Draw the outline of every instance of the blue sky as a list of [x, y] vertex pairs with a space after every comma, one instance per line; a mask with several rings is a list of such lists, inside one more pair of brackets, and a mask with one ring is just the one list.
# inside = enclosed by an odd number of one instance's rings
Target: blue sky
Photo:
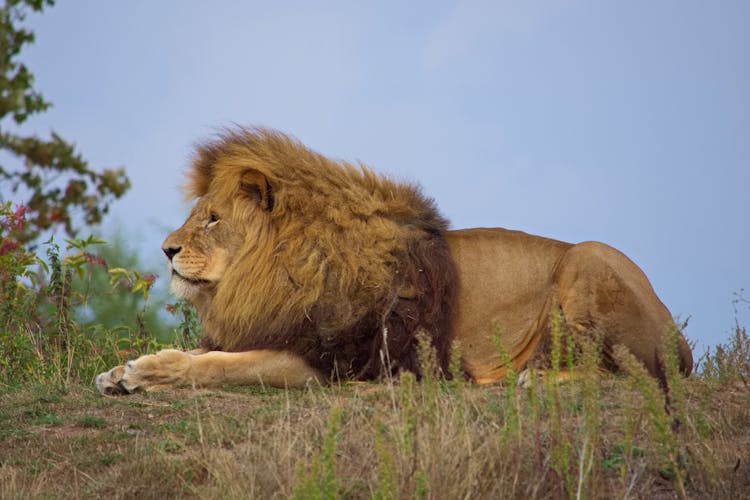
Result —
[[[644, 269], [664, 302], [680, 319], [691, 318], [687, 333], [703, 347], [726, 341], [734, 324], [733, 294], [744, 287], [750, 297], [750, 56], [750, 3], [743, 1], [571, 1], [414, 2], [64, 1], [28, 21], [38, 38], [21, 56], [37, 77], [36, 84], [55, 108], [25, 123], [24, 130], [46, 134], [53, 129], [73, 142], [94, 167], [125, 166], [134, 186], [125, 199], [115, 204], [102, 232], [113, 232], [116, 226], [143, 239], [137, 247], [145, 262], [161, 263], [159, 245], [167, 233], [181, 224], [188, 211], [178, 189], [194, 142], [231, 123], [269, 126], [291, 133], [314, 149], [335, 158], [359, 160], [386, 174], [420, 183], [456, 227], [501, 226], [573, 242], [599, 239], [622, 250]], [[746, 303], [738, 318], [748, 325]]]

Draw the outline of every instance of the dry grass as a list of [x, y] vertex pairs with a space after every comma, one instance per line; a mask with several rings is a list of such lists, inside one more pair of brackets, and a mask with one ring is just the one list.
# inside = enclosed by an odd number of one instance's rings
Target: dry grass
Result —
[[[655, 381], [625, 352], [616, 353], [628, 376], [597, 376], [601, 345], [594, 342], [574, 342], [554, 316], [549, 376], [529, 389], [517, 389], [513, 373], [505, 383], [484, 387], [427, 376], [418, 384], [410, 374], [378, 384], [348, 384], [297, 392], [248, 387], [212, 391], [187, 389], [119, 397], [101, 397], [92, 386], [93, 375], [133, 354], [159, 347], [142, 332], [85, 328], [76, 324], [72, 299], [90, 296], [72, 289], [74, 271], [86, 273], [87, 260], [67, 262], [53, 246], [48, 253], [52, 269], [49, 285], [17, 286], [32, 275], [29, 266], [39, 258], [31, 254], [5, 255], [0, 305], [0, 498], [378, 498], [750, 498], [750, 336], [738, 323], [732, 339], [701, 357], [698, 373], [685, 380], [678, 377], [676, 356], [666, 356], [663, 372], [669, 387], [669, 413]], [[182, 310], [185, 320], [178, 330], [189, 344], [196, 325], [188, 310]], [[559, 370], [572, 367], [575, 353], [578, 376], [558, 383]], [[425, 355], [421, 373], [434, 373], [434, 358]], [[454, 349], [453, 373], [457, 373], [461, 360]], [[740, 291], [734, 307], [749, 304]], [[88, 242], [77, 241], [75, 248], [83, 250]]]
[[115, 398], [98, 396], [91, 387], [73, 385], [64, 392], [39, 387], [7, 392], [0, 396], [0, 497], [217, 498], [597, 498], [675, 498], [683, 489], [690, 498], [750, 498], [750, 389], [741, 382], [729, 383], [695, 377], [683, 383], [684, 420], [668, 444], [653, 424], [653, 410], [631, 377], [586, 378], [517, 392], [513, 385], [478, 387], [463, 383], [428, 380], [418, 383], [406, 375], [393, 383], [349, 385], [292, 392], [242, 388], [221, 391], [183, 390]]

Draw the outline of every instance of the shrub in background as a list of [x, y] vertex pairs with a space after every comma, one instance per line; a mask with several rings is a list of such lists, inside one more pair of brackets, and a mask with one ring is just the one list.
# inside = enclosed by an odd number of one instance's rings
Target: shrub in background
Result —
[[[17, 235], [22, 234], [26, 224], [24, 208], [5, 204], [0, 207], [0, 353], [0, 384], [9, 386], [30, 381], [68, 385], [73, 382], [90, 383], [100, 371], [138, 355], [160, 349], [172, 343], [188, 348], [193, 347], [198, 330], [194, 314], [185, 303], [171, 304], [165, 314], [166, 296], [148, 297], [157, 276], [132, 270], [138, 263], [137, 258], [123, 249], [121, 240], [113, 246], [104, 246], [104, 241], [94, 237], [66, 240], [67, 245], [64, 252], [51, 240], [45, 243], [46, 257], [27, 250]], [[180, 326], [170, 329], [169, 313], [179, 317]], [[108, 262], [117, 262], [118, 267], [110, 266]], [[94, 246], [103, 250], [94, 254]]]

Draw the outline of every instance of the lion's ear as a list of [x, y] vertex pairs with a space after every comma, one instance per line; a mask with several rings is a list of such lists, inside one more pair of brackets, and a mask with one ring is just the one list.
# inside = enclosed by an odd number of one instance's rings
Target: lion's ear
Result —
[[246, 171], [242, 176], [240, 181], [240, 185], [242, 193], [258, 203], [266, 211], [272, 211], [274, 207], [274, 198], [273, 189], [263, 174], [256, 170], [251, 170]]

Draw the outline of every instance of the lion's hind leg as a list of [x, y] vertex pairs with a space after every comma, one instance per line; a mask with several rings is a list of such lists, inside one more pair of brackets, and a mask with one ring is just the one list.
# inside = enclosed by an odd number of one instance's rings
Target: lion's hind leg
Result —
[[[560, 310], [568, 327], [577, 335], [592, 337], [599, 335], [603, 344], [602, 365], [609, 369], [617, 369], [612, 350], [615, 346], [622, 345], [644, 364], [652, 375], [659, 378], [665, 338], [671, 328], [675, 328], [671, 314], [657, 296], [646, 276], [639, 267], [619, 251], [602, 243], [587, 242], [572, 246], [558, 264], [555, 278], [558, 288], [558, 297]], [[688, 375], [692, 368], [692, 356], [685, 340], [680, 334], [680, 347], [679, 354], [681, 371]]]

